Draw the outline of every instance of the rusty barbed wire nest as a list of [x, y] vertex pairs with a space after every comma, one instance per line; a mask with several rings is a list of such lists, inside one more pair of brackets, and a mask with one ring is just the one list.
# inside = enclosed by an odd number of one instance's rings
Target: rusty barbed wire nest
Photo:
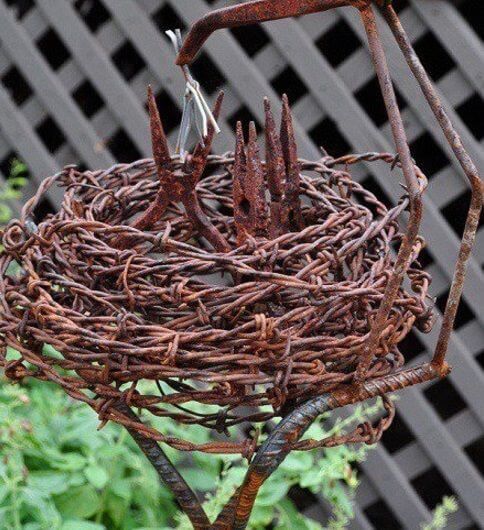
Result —
[[[269, 103], [266, 99], [266, 162], [261, 161], [254, 124], [250, 125], [247, 143], [238, 124], [235, 154], [209, 155], [214, 134], [213, 125], [207, 137], [184, 162], [171, 156], [151, 91], [149, 97], [155, 164], [151, 159], [117, 165], [105, 170], [80, 172], [73, 166], [44, 181], [36, 195], [25, 205], [21, 218], [10, 223], [3, 233], [4, 251], [0, 258], [1, 336], [0, 364], [14, 381], [29, 376], [51, 381], [96, 410], [102, 422], [113, 420], [181, 450], [252, 454], [257, 444], [256, 437], [197, 445], [173, 438], [132, 420], [115, 406], [121, 401], [160, 417], [168, 417], [187, 425], [199, 425], [222, 432], [238, 424], [256, 425], [282, 415], [307, 399], [352, 384], [395, 263], [395, 255], [404, 237], [399, 223], [410, 202], [405, 189], [397, 205], [388, 206], [350, 176], [352, 164], [384, 161], [393, 169], [400, 164], [392, 154], [370, 153], [333, 158], [328, 155], [315, 162], [298, 159], [287, 98], [283, 103], [281, 131], [277, 130]], [[413, 246], [405, 281], [388, 316], [366, 375], [369, 379], [394, 373], [405, 363], [398, 346], [414, 326], [427, 333], [431, 327], [430, 277], [416, 261], [425, 243], [419, 236]], [[374, 442], [392, 419], [391, 404], [385, 401], [391, 416], [372, 430], [367, 423], [348, 436], [317, 442], [300, 442], [296, 450], [355, 441]], [[34, 221], [33, 213], [49, 187], [58, 184], [64, 188], [64, 199], [58, 212]], [[212, 412], [200, 412], [192, 403], [213, 404]], [[421, 192], [427, 181], [417, 168]], [[19, 358], [11, 358], [7, 346], [21, 353]], [[214, 114], [218, 116], [222, 100], [220, 96]], [[143, 381], [155, 382], [157, 389], [144, 385]]]

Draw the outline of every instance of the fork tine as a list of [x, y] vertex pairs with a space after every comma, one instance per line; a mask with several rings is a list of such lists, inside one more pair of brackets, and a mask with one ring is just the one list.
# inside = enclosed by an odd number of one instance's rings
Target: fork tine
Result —
[[303, 224], [300, 201], [300, 168], [294, 131], [291, 111], [288, 98], [284, 93], [283, 98], [280, 140], [281, 140], [282, 150], [286, 168], [286, 187], [285, 191], [282, 211], [286, 217], [284, 220], [290, 230], [299, 230], [303, 228]]
[[264, 98], [265, 118], [266, 163], [267, 182], [271, 197], [270, 214], [271, 214], [270, 225], [270, 233], [271, 237], [277, 237], [286, 227], [282, 226], [281, 211], [283, 195], [284, 190], [283, 186], [286, 176], [286, 170], [279, 133], [276, 129], [276, 125], [272, 111], [269, 99]]

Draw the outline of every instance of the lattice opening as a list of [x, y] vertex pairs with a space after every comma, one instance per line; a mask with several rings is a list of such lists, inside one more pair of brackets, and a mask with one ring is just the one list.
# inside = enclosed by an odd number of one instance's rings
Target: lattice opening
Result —
[[427, 71], [435, 82], [449, 72], [455, 67], [455, 63], [449, 54], [445, 50], [440, 43], [438, 39], [434, 36], [432, 32], [428, 32], [414, 42], [414, 48]]
[[410, 144], [412, 154], [414, 158], [419, 160], [419, 164], [426, 175], [430, 178], [449, 164], [449, 160], [443, 151], [434, 140], [429, 132], [425, 132]]
[[48, 116], [36, 127], [36, 131], [40, 138], [42, 142], [50, 153], [54, 153], [64, 144], [66, 139], [63, 132], [57, 124], [54, 118], [50, 116]]
[[114, 64], [125, 80], [129, 81], [137, 75], [146, 65], [144, 61], [132, 44], [128, 41], [126, 41], [110, 56]]
[[[460, 328], [474, 319], [475, 315], [465, 300], [462, 300], [457, 312], [454, 327], [456, 330]], [[443, 314], [444, 309], [447, 302], [448, 295], [448, 291], [446, 291], [439, 295], [436, 300], [436, 305]]]
[[252, 121], [255, 123], [258, 128], [260, 128], [260, 122], [257, 117], [253, 114], [247, 106], [243, 105], [237, 109], [237, 111], [228, 116], [227, 121], [233, 129], [235, 129], [237, 122], [240, 121], [243, 123], [248, 123]]
[[[380, 127], [388, 122], [388, 117], [380, 90], [378, 81], [376, 76], [374, 76], [360, 88], [358, 90], [354, 95], [357, 100], [376, 126]], [[398, 90], [396, 87], [395, 92], [400, 110], [403, 111], [407, 106], [405, 99]]]
[[390, 454], [395, 453], [402, 449], [415, 440], [413, 434], [401, 415], [397, 412], [395, 416], [393, 424], [382, 439], [382, 444]]
[[181, 112], [175, 102], [165, 90], [160, 90], [156, 95], [156, 101], [159, 108], [162, 109], [164, 120], [164, 127], [167, 134], [179, 126], [181, 118]]
[[266, 32], [261, 26], [253, 25], [242, 28], [232, 28], [230, 31], [234, 37], [244, 50], [249, 57], [253, 57], [267, 45], [271, 43], [271, 39]]
[[415, 332], [411, 331], [399, 345], [400, 350], [403, 354], [408, 363], [425, 352], [426, 348]]
[[315, 44], [329, 62], [334, 68], [338, 66], [346, 60], [350, 56], [361, 47], [361, 42], [356, 34], [344, 20], [340, 20], [335, 24], [318, 39]]
[[[465, 224], [465, 219], [463, 219], [461, 214], [464, 209], [469, 207], [471, 196], [471, 192], [467, 190], [459, 195], [441, 210], [443, 214], [458, 236], [460, 236], [463, 232]], [[482, 225], [482, 218], [481, 220], [481, 227]]]
[[381, 499], [365, 508], [364, 512], [375, 528], [386, 529], [399, 530], [403, 528], [398, 519], [394, 515], [387, 503]]
[[90, 31], [94, 33], [110, 19], [110, 14], [100, 0], [76, 0], [74, 3], [74, 7], [82, 18]]
[[12, 164], [17, 160], [19, 160], [19, 155], [15, 151], [11, 150], [0, 160], [0, 173], [6, 176], [7, 177], [9, 176], [11, 172]]
[[428, 401], [436, 411], [441, 419], [445, 421], [449, 419], [466, 408], [466, 404], [457, 390], [448, 380], [441, 380], [425, 389], [424, 394]]
[[287, 95], [290, 103], [292, 105], [307, 93], [307, 87], [291, 66], [287, 66], [270, 82], [275, 91], [281, 96], [285, 93]]
[[309, 135], [316, 145], [324, 147], [327, 152], [336, 157], [341, 156], [351, 151], [351, 147], [335, 121], [328, 117], [326, 117], [317, 125], [309, 131]]
[[456, 496], [455, 492], [451, 487], [445, 478], [435, 466], [432, 466], [431, 468], [411, 480], [412, 485], [427, 507], [432, 510], [441, 502], [444, 496]]
[[484, 477], [484, 436], [482, 436], [465, 447], [465, 451], [482, 476]]
[[459, 10], [468, 23], [474, 30], [481, 40], [484, 40], [484, 24], [482, 24], [483, 16], [484, 16], [482, 3], [477, 2], [474, 0], [464, 0], [459, 6]]
[[13, 66], [0, 78], [3, 85], [7, 90], [11, 98], [16, 105], [20, 106], [32, 96], [33, 92], [30, 85], [17, 67]]
[[53, 28], [51, 28], [37, 40], [37, 46], [40, 52], [53, 70], [57, 70], [71, 57], [70, 53], [64, 44], [61, 38]]
[[479, 141], [484, 138], [484, 99], [479, 94], [475, 93], [463, 103], [456, 108], [456, 110], [474, 136]]
[[186, 30], [187, 26], [182, 18], [180, 18], [176, 12], [169, 4], [165, 4], [151, 15], [152, 20], [153, 20], [159, 29], [163, 37], [171, 44], [171, 42], [164, 32], [168, 30], [179, 29], [183, 31]]
[[86, 117], [90, 118], [103, 108], [105, 104], [103, 99], [99, 93], [90, 81], [87, 79], [79, 85], [72, 94], [73, 99], [75, 100], [79, 108]]
[[[214, 94], [220, 87], [226, 83], [226, 78], [207, 53], [202, 52], [197, 59], [197, 62], [193, 65], [191, 69], [196, 79], [200, 79], [200, 83], [204, 90], [210, 95]], [[211, 75], [206, 75], [208, 71]]]
[[108, 147], [113, 156], [118, 160], [128, 163], [141, 157], [141, 154], [135, 145], [124, 130], [121, 127], [110, 139], [108, 143]]
[[35, 6], [34, 0], [6, 0], [6, 4], [12, 8], [14, 13], [16, 17], [20, 20]]

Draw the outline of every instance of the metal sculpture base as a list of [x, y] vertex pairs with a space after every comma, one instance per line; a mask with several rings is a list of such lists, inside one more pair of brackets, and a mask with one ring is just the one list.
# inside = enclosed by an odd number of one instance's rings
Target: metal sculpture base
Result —
[[[170, 489], [175, 498], [192, 523], [195, 530], [241, 530], [246, 528], [259, 491], [262, 485], [281, 464], [314, 421], [321, 415], [332, 410], [380, 396], [435, 379], [446, 377], [450, 372], [450, 367], [446, 364], [439, 368], [429, 363], [415, 368], [408, 369], [358, 385], [351, 385], [331, 393], [314, 398], [299, 406], [284, 417], [256, 452], [242, 484], [234, 493], [232, 497], [217, 518], [215, 522], [211, 523], [195, 493], [171, 463], [157, 442], [142, 435], [139, 431], [127, 428], [131, 435], [157, 472], [163, 484]], [[139, 417], [124, 403], [115, 407], [122, 413], [139, 422]]]

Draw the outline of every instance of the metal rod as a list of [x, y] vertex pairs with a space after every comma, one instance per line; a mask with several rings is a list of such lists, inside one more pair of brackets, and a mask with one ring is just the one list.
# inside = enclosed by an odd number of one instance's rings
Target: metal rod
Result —
[[467, 266], [475, 240], [476, 233], [483, 204], [483, 184], [475, 165], [463, 146], [461, 139], [448, 116], [442, 104], [438, 94], [422, 64], [414, 50], [408, 37], [393, 7], [389, 6], [381, 10], [407, 62], [438, 122], [447, 140], [469, 181], [471, 186], [472, 194], [470, 207], [467, 215], [466, 222], [453, 279], [444, 314], [443, 321], [432, 362], [438, 367], [443, 365], [463, 289]]
[[380, 38], [374, 13], [370, 4], [360, 11], [361, 18], [365, 28], [372, 58], [380, 85], [392, 132], [407, 186], [407, 190], [410, 202], [409, 223], [400, 247], [394, 269], [386, 286], [384, 296], [374, 321], [360, 362], [356, 374], [356, 380], [360, 382], [364, 380], [371, 363], [373, 353], [377, 348], [387, 318], [393, 305], [405, 273], [410, 264], [409, 260], [414, 245], [417, 240], [422, 214], [421, 192], [413, 163], [396, 97], [388, 67], [384, 50]]
[[[126, 428], [137, 444], [143, 453], [153, 466], [161, 480], [169, 489], [173, 494], [182, 509], [189, 518], [195, 530], [208, 530], [211, 524], [201, 505], [196, 495], [170, 461], [157, 442], [144, 436], [137, 430], [133, 428], [127, 427]], [[120, 402], [113, 407], [121, 413], [137, 423], [141, 423], [140, 419], [131, 409], [127, 404]]]
[[262, 485], [284, 460], [291, 451], [292, 446], [301, 438], [313, 422], [323, 413], [352, 404], [397, 391], [418, 384], [448, 375], [450, 369], [449, 365], [444, 365], [442, 370], [436, 370], [432, 364], [427, 363], [417, 367], [408, 369], [380, 378], [365, 382], [361, 385], [346, 385], [331, 394], [326, 394], [310, 400], [300, 406], [285, 417], [272, 432], [258, 451], [248, 470], [242, 486], [235, 492], [233, 497], [222, 511], [212, 527], [218, 530], [242, 530], [246, 527], [258, 493]]
[[189, 64], [194, 60], [198, 52], [203, 45], [213, 32], [220, 29], [258, 23], [291, 17], [295, 17], [323, 11], [338, 7], [347, 6], [362, 2], [357, 0], [256, 0], [226, 8], [218, 9], [207, 14], [193, 25], [177, 57], [177, 64], [181, 66]]

